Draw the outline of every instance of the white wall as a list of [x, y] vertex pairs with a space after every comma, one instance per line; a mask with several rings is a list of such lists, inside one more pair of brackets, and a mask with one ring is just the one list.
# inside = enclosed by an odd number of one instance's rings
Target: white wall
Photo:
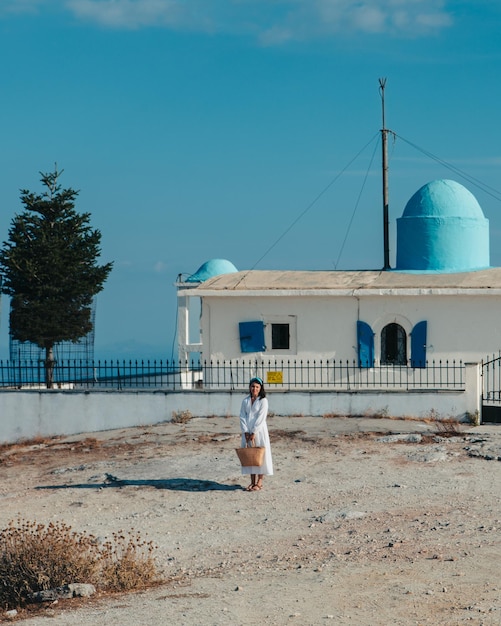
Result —
[[[497, 296], [433, 295], [391, 297], [366, 297], [360, 300], [360, 319], [370, 324], [373, 329], [378, 332], [387, 324], [394, 321], [401, 324], [401, 317], [409, 320], [411, 327], [421, 320], [427, 320], [427, 360], [445, 360], [480, 361], [501, 348], [501, 298]], [[376, 352], [379, 344], [376, 339]]]
[[[211, 360], [224, 358], [231, 359], [246, 357], [253, 358], [254, 354], [242, 354], [240, 350], [239, 328], [238, 323], [244, 321], [265, 321], [272, 317], [282, 316], [284, 320], [291, 315], [296, 317], [297, 335], [297, 355], [304, 357], [351, 359], [356, 359], [356, 326], [358, 302], [355, 298], [309, 297], [212, 297], [203, 299], [202, 316], [202, 338], [204, 359]], [[291, 352], [290, 357], [294, 358], [295, 354]]]
[[[219, 416], [224, 417], [238, 416], [243, 396], [241, 392], [186, 391], [172, 392], [145, 392], [110, 391], [102, 392], [52, 391], [19, 391], [0, 391], [0, 443], [9, 443], [38, 436], [66, 435], [153, 424], [171, 420], [173, 412], [188, 411], [195, 417]], [[421, 419], [433, 416], [463, 420], [480, 414], [480, 369], [478, 364], [470, 364], [466, 366], [465, 391], [399, 392], [269, 392], [270, 410], [279, 415], [323, 416], [327, 415], [358, 416], [411, 417]]]
[[[368, 323], [377, 334], [375, 338], [376, 365], [380, 352], [379, 333], [385, 325], [395, 321], [404, 326], [408, 334], [414, 325], [423, 320], [427, 320], [427, 360], [447, 360], [480, 361], [501, 348], [501, 296], [431, 295], [424, 294], [419, 296], [398, 296], [376, 295], [356, 297], [346, 296], [214, 297], [203, 298], [202, 323], [203, 360], [255, 358], [257, 353], [241, 354], [238, 324], [242, 321], [266, 321], [269, 317], [296, 315], [297, 331], [297, 349], [284, 358], [308, 358], [346, 360], [352, 361], [357, 358], [356, 321], [361, 320]], [[407, 354], [410, 358], [410, 336]], [[271, 352], [265, 352], [265, 356], [274, 356]]]

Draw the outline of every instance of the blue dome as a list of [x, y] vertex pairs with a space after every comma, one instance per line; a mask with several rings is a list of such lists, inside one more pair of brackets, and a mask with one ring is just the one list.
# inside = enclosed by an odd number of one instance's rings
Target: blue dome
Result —
[[397, 219], [397, 270], [408, 271], [459, 272], [483, 269], [490, 266], [489, 244], [489, 224], [474, 196], [463, 186], [453, 180], [436, 180], [425, 185], [416, 192], [408, 202], [401, 218]]
[[233, 273], [238, 271], [236, 267], [229, 261], [225, 259], [212, 259], [202, 264], [196, 272], [187, 278], [185, 282], [203, 282], [211, 278], [222, 274]]
[[415, 193], [408, 202], [403, 213], [402, 217], [428, 217], [432, 216], [445, 217], [449, 216], [454, 217], [460, 217], [476, 219], [483, 219], [484, 217], [482, 210], [476, 199], [470, 191], [456, 181], [444, 179], [446, 180], [436, 180], [426, 184]]

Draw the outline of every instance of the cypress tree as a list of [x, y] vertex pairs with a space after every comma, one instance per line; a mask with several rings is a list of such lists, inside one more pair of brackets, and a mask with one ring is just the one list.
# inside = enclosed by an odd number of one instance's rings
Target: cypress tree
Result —
[[90, 213], [77, 213], [74, 205], [79, 192], [72, 189], [62, 189], [58, 181], [62, 171], [57, 172], [57, 166], [53, 173], [40, 173], [42, 183], [46, 188], [40, 195], [22, 189], [20, 198], [25, 210], [13, 218], [9, 231], [9, 237], [0, 251], [0, 268], [4, 276], [2, 292], [12, 297], [9, 322], [11, 337], [22, 342], [28, 341], [37, 345], [45, 351], [45, 375], [47, 388], [53, 387], [54, 355], [54, 344], [64, 341], [76, 342], [92, 330], [92, 302], [95, 295], [100, 292], [112, 268], [112, 262], [100, 266], [97, 262], [100, 252], [101, 232], [90, 227]]

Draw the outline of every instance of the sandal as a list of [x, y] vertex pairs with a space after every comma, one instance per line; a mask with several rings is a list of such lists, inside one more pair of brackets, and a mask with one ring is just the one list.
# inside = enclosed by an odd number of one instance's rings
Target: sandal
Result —
[[251, 490], [253, 491], [257, 491], [262, 489], [262, 481], [258, 481], [257, 483], [252, 486]]
[[244, 489], [246, 490], [244, 491], [249, 491], [249, 492], [253, 490], [254, 490], [255, 485], [256, 484], [252, 483]]

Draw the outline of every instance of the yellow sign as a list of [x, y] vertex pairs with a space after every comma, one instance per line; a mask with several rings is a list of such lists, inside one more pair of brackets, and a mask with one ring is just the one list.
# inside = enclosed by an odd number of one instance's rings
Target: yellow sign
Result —
[[267, 374], [267, 383], [270, 384], [283, 384], [283, 372], [281, 371], [268, 371]]

